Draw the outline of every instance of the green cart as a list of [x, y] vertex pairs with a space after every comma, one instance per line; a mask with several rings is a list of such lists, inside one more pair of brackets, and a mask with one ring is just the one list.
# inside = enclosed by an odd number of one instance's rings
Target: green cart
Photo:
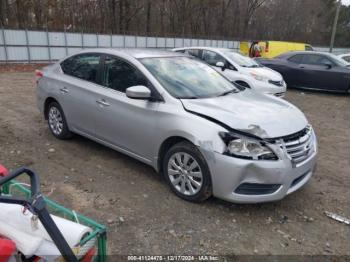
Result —
[[[82, 239], [79, 246], [81, 253], [85, 246], [89, 246], [89, 248], [95, 245], [96, 255], [93, 261], [100, 262], [106, 262], [107, 260], [106, 242], [107, 238], [106, 231], [106, 227], [98, 223], [93, 220], [71, 210], [66, 208], [51, 200], [45, 197], [41, 197], [40, 192], [37, 187], [41, 188], [39, 182], [36, 182], [36, 190], [40, 193], [39, 197], [43, 199], [45, 207], [49, 213], [78, 223], [82, 224], [89, 227], [93, 230], [89, 235]], [[0, 192], [2, 192], [1, 197], [11, 199], [13, 198], [18, 199], [22, 199], [30, 201], [35, 202], [35, 194], [32, 192], [35, 187], [31, 181], [31, 186], [32, 190], [28, 189], [26, 186], [14, 179], [7, 179], [8, 181], [1, 186], [0, 182]], [[34, 172], [28, 169], [17, 170], [17, 177], [19, 173], [26, 174], [32, 172], [31, 180], [36, 176]], [[7, 177], [2, 178], [0, 173], [0, 181]]]

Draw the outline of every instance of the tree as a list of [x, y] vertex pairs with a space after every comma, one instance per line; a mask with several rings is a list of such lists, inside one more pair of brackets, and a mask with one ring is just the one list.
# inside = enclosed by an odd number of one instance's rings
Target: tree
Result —
[[[295, 0], [291, 1], [283, 0], [0, 0], [0, 22], [2, 26], [10, 28], [45, 29], [61, 31], [66, 30], [70, 31], [100, 33], [154, 35], [162, 36], [171, 35], [189, 37], [207, 38], [256, 39], [299, 41], [319, 45], [329, 45], [331, 27], [334, 16], [336, 0]], [[350, 12], [349, 7], [343, 6], [340, 13], [336, 43], [340, 45], [349, 45], [350, 41]]]

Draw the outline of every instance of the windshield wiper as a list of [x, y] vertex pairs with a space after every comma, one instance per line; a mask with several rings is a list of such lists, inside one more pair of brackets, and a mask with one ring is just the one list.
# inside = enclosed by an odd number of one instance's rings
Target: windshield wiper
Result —
[[201, 97], [193, 96], [190, 96], [186, 97], [176, 97], [179, 99], [198, 99]]
[[221, 96], [225, 96], [229, 94], [236, 93], [240, 92], [239, 91], [235, 89], [233, 89], [228, 91], [227, 91], [219, 95], [219, 98]]

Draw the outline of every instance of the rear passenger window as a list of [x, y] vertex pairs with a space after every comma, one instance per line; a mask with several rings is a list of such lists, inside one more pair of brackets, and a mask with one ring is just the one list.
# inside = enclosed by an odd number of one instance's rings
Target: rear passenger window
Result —
[[288, 59], [289, 61], [297, 64], [301, 64], [302, 63], [303, 55], [297, 55], [293, 56]]
[[325, 56], [321, 55], [311, 54], [313, 55], [305, 55], [303, 59], [303, 64], [316, 65], [322, 65], [328, 63], [332, 64], [334, 63]]
[[105, 63], [103, 77], [103, 85], [107, 87], [124, 93], [128, 87], [135, 86], [139, 85], [148, 86], [148, 81], [140, 71], [133, 66], [119, 58], [115, 57], [107, 56], [105, 60]]
[[344, 60], [348, 62], [350, 62], [350, 56], [347, 56], [343, 57]]
[[203, 60], [210, 65], [215, 66], [219, 62], [224, 62], [222, 63], [226, 64], [226, 59], [224, 58], [220, 55], [214, 52], [206, 50], [204, 50], [203, 53]]
[[199, 58], [200, 56], [200, 50], [196, 49], [192, 49], [194, 50], [186, 50], [186, 52], [184, 52], [192, 56]]
[[64, 73], [68, 75], [92, 82], [96, 82], [97, 80], [97, 73], [99, 69], [101, 55], [99, 54], [80, 54], [82, 55], [77, 55], [69, 58], [64, 61], [61, 63], [61, 67]]

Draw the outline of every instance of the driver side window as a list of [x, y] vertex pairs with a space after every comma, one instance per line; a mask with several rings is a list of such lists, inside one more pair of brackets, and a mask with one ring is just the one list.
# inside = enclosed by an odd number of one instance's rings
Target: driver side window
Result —
[[223, 62], [222, 63], [226, 64], [226, 59], [224, 58], [220, 55], [214, 52], [206, 50], [204, 50], [203, 53], [203, 60], [207, 63], [212, 66], [217, 66], [215, 65], [219, 62]]
[[125, 93], [127, 88], [139, 85], [148, 86], [148, 80], [144, 77], [142, 73], [133, 66], [119, 58], [110, 56], [107, 56], [105, 59], [103, 77], [102, 82], [103, 80], [103, 85], [107, 87], [120, 92]]

